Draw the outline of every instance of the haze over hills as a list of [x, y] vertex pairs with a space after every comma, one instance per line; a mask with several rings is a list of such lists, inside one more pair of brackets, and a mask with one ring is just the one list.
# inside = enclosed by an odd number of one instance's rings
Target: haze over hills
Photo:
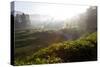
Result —
[[[84, 7], [86, 11], [87, 12], [83, 12], [81, 8], [84, 8], [82, 7], [76, 7], [74, 11], [73, 9], [75, 8], [70, 7], [70, 8], [62, 6], [60, 7], [61, 6], [47, 5], [48, 6], [30, 4], [30, 3], [26, 5], [27, 4], [21, 3], [20, 5], [20, 3], [16, 5], [15, 4], [16, 8], [15, 10], [11, 12], [11, 23], [14, 23], [15, 30], [14, 31], [14, 46], [15, 44], [14, 51], [14, 61], [15, 65], [34, 64], [49, 63], [68, 62], [77, 61], [92, 60], [96, 59], [96, 54], [97, 44], [96, 39], [97, 41], [97, 7], [92, 7], [92, 6], [87, 9]], [[23, 7], [22, 4], [27, 6], [25, 6]], [[33, 7], [35, 6], [36, 8]]]
[[54, 30], [62, 28], [64, 23], [64, 20], [57, 20], [54, 18], [50, 16], [46, 15], [40, 15], [36, 14], [34, 15], [30, 15], [31, 25], [34, 29], [35, 26], [35, 28], [39, 28], [51, 30]]
[[66, 18], [65, 20], [57, 19], [54, 17], [52, 17], [48, 15], [44, 15], [40, 14], [42, 15], [38, 14], [26, 14], [22, 12], [18, 11], [13, 11], [15, 12], [12, 12], [13, 17], [14, 15], [15, 24], [15, 28], [18, 29], [35, 29], [50, 30], [58, 30], [66, 28], [70, 28], [68, 27], [73, 28], [77, 28], [78, 26], [78, 22], [76, 21], [80, 19], [77, 17], [75, 18], [77, 19], [71, 18], [71, 20]]
[[13, 12], [15, 13], [11, 12], [14, 13], [12, 15], [14, 16], [15, 20], [15, 27], [19, 29], [21, 28], [22, 29], [29, 28], [38, 29], [51, 30], [55, 30], [63, 28], [64, 24], [64, 20], [58, 20], [50, 16], [46, 15], [34, 14], [30, 14], [32, 15], [26, 14], [25, 13], [18, 11]]
[[47, 30], [55, 30], [66, 29], [70, 28], [70, 29], [74, 28], [72, 29], [77, 29], [83, 31], [88, 31], [86, 30], [91, 31], [91, 30], [94, 31], [96, 30], [96, 26], [97, 24], [95, 23], [97, 16], [96, 18], [97, 12], [96, 14], [97, 7], [91, 7], [84, 13], [78, 14], [77, 16], [73, 16], [73, 17], [69, 19], [65, 16], [63, 20], [60, 16], [60, 13], [58, 18], [58, 16], [56, 16], [56, 17], [48, 15], [35, 13], [36, 14], [27, 14], [23, 12], [19, 11], [13, 11], [11, 12], [12, 16], [13, 18], [14, 16], [15, 23], [14, 21], [15, 25], [15, 28], [18, 29], [32, 29]]

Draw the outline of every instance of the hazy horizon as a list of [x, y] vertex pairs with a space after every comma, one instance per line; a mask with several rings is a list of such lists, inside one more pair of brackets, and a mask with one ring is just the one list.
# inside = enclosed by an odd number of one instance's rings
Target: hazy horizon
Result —
[[21, 2], [15, 1], [14, 4], [15, 2], [14, 6], [15, 6], [14, 10], [17, 11], [24, 12], [22, 13], [29, 14], [33, 14], [46, 15], [50, 16], [56, 19], [60, 19], [63, 20], [67, 18], [69, 19], [73, 17], [74, 16], [76, 16], [82, 13], [86, 12], [86, 10], [90, 7], [88, 6], [83, 6], [73, 5], [69, 5], [65, 4], [67, 5], [63, 4], [54, 4], [50, 3], [52, 4], [45, 3], [41, 3], [27, 2]]

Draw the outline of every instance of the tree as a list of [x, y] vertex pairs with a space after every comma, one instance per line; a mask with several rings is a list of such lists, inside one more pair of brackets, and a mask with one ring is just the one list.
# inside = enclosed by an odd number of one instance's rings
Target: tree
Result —
[[87, 26], [86, 27], [87, 31], [92, 32], [98, 31], [97, 30], [97, 7], [95, 6], [93, 6], [89, 8], [86, 13], [87, 15], [87, 20], [86, 18]]

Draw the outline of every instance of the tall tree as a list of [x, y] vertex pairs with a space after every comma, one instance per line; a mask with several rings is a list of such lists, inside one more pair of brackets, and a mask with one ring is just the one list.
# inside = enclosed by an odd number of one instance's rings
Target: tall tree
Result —
[[97, 7], [95, 6], [93, 6], [89, 8], [86, 13], [87, 15], [87, 20], [86, 18], [87, 26], [86, 27], [89, 32], [92, 32], [97, 31]]

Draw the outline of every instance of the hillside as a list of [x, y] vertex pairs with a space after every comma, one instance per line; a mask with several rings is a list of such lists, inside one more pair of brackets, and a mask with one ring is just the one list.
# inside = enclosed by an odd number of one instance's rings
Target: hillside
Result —
[[72, 62], [76, 61], [76, 62], [80, 61], [84, 61], [97, 60], [97, 33], [95, 32], [91, 34], [89, 34], [82, 36], [76, 40], [69, 40], [57, 43], [54, 43], [49, 46], [45, 48], [43, 48], [39, 50], [31, 55], [26, 57], [27, 58], [21, 58], [21, 61], [20, 58], [17, 58], [15, 61], [15, 65], [19, 65], [30, 64], [45, 64], [58, 63], [62, 62], [63, 63], [68, 62]]

